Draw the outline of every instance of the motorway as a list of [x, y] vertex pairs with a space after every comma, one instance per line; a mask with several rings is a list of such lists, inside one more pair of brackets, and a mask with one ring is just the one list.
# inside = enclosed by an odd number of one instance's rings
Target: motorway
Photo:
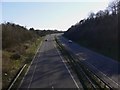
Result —
[[[50, 89], [54, 90], [54, 88], [74, 88], [79, 89], [77, 88], [82, 88], [82, 86], [77, 77], [70, 69], [68, 65], [66, 65], [63, 58], [58, 50], [56, 46], [56, 44], [54, 40], [54, 35], [47, 35], [40, 46], [40, 47], [37, 52], [35, 57], [32, 62], [26, 74], [21, 82], [20, 87], [19, 85], [19, 89], [25, 88], [29, 89], [27, 88], [52, 88]], [[49, 39], [46, 41], [44, 40]]]
[[106, 82], [107, 82], [107, 84], [115, 88], [120, 88], [120, 63], [115, 60], [112, 59], [105, 56], [99, 54], [95, 52], [85, 48], [79, 45], [74, 42], [70, 43], [68, 42], [69, 40], [60, 35], [59, 37], [58, 35], [59, 42], [69, 51], [75, 54], [76, 56], [77, 57], [78, 57], [81, 62], [85, 64], [83, 65], [87, 65], [92, 71], [98, 75]]

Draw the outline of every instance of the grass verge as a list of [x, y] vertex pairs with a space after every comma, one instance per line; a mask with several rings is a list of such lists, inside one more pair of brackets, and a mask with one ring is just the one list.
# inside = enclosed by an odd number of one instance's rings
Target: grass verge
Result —
[[[23, 71], [18, 79], [13, 86], [12, 89], [16, 89], [20, 83], [20, 82], [22, 79], [27, 69], [30, 64], [31, 60], [32, 62], [33, 56], [34, 56], [37, 49], [43, 37], [38, 37], [40, 38], [36, 38], [35, 41], [30, 41], [23, 44], [15, 47], [16, 49], [17, 50], [15, 51], [14, 52], [12, 48], [8, 50], [3, 50], [2, 55], [2, 90], [5, 90], [9, 87], [16, 75], [20, 70], [24, 64], [28, 64], [27, 65]], [[17, 52], [16, 51], [18, 52], [20, 53], [20, 58], [16, 59], [11, 59], [10, 57], [15, 53]], [[27, 48], [25, 48], [25, 47], [27, 43]]]

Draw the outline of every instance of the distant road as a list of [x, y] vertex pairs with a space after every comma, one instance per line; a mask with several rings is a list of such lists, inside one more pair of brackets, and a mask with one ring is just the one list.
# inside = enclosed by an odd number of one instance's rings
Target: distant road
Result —
[[68, 42], [69, 40], [61, 36], [58, 37], [58, 38], [61, 43], [70, 51], [74, 53], [84, 64], [89, 66], [90, 69], [96, 73], [107, 82], [108, 82], [108, 84], [115, 88], [120, 88], [120, 63], [114, 60], [112, 60], [112, 59], [99, 54], [85, 48], [84, 48], [77, 44], [73, 42], [71, 43]]
[[44, 38], [48, 40], [46, 41], [44, 40], [40, 48], [37, 53], [35, 58], [32, 63], [26, 75], [22, 81], [20, 86], [19, 89], [24, 88], [51, 88], [51, 90], [54, 90], [54, 88], [82, 88], [82, 85], [78, 81], [77, 77], [74, 76], [67, 67], [64, 62], [64, 60], [57, 49], [56, 46], [54, 39], [54, 35], [49, 35]]

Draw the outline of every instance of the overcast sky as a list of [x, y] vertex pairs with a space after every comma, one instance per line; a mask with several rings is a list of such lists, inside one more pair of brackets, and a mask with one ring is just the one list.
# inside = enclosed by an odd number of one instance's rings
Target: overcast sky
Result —
[[23, 26], [27, 26], [27, 28], [33, 27], [33, 28], [42, 30], [45, 29], [54, 29], [63, 30], [65, 31], [70, 27], [78, 22], [82, 19], [86, 18], [90, 12], [95, 12], [95, 13], [100, 10], [104, 10], [108, 5], [108, 4], [111, 0], [82, 0], [78, 2], [78, 0], [77, 0], [73, 2], [71, 0], [68, 2], [67, 0], [56, 2], [52, 0], [53, 1], [49, 2], [46, 0], [46, 2], [40, 1], [38, 3], [38, 0], [34, 0], [34, 2], [29, 0], [24, 0], [21, 2], [15, 2], [15, 0], [3, 0], [2, 3], [2, 15], [2, 22], [11, 22], [22, 25]]

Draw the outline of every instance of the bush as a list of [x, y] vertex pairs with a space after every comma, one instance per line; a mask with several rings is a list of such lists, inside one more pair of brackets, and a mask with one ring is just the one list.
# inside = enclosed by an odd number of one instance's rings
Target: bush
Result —
[[33, 39], [33, 38], [37, 38], [39, 36], [34, 32], [29, 31], [27, 28], [26, 28], [22, 26], [10, 23], [5, 23], [5, 24], [1, 24], [0, 27], [2, 25], [2, 49], [5, 49], [17, 46], [26, 42]]
[[19, 53], [14, 53], [13, 56], [12, 54], [10, 58], [14, 60], [20, 59], [20, 57], [21, 57]]

